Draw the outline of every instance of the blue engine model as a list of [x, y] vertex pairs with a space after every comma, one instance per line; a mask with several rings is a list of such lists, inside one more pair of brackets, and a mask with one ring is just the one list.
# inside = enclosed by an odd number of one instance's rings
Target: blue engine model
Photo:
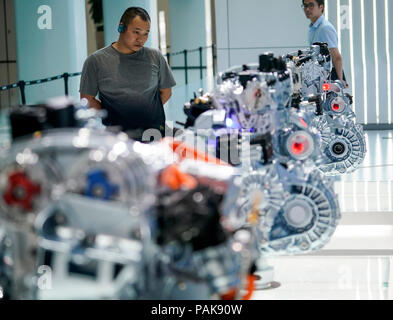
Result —
[[[233, 167], [181, 158], [169, 144], [163, 143], [144, 144], [130, 140], [125, 133], [116, 134], [105, 131], [98, 125], [96, 129], [73, 127], [75, 119], [59, 128], [59, 124], [48, 121], [39, 121], [45, 114], [53, 111], [51, 105], [19, 109], [12, 111], [14, 140], [12, 145], [1, 153], [0, 170], [0, 287], [1, 297], [7, 299], [180, 299], [241, 298], [241, 289], [246, 287], [258, 256], [254, 231], [238, 223], [235, 203], [241, 190], [234, 178], [238, 175]], [[57, 112], [72, 114], [71, 102], [63, 103], [63, 108], [56, 105]], [[26, 116], [31, 120], [33, 137], [24, 126]], [[179, 188], [172, 186], [176, 179], [190, 183]], [[50, 279], [42, 280], [42, 272], [50, 268]], [[84, 290], [66, 290], [71, 283]]]

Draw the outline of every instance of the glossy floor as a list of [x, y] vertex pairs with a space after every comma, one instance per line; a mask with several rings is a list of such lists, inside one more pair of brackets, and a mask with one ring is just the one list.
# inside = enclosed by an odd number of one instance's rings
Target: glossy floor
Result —
[[274, 259], [270, 259], [269, 264], [274, 270], [273, 280], [279, 283], [279, 287], [255, 291], [252, 297], [253, 300], [366, 300], [392, 300], [393, 296], [392, 257], [385, 256], [303, 256], [301, 257], [279, 257]]
[[298, 299], [303, 300], [393, 300], [393, 294], [393, 178], [393, 131], [366, 131], [366, 139], [368, 152], [362, 165], [356, 172], [336, 178], [335, 189], [339, 197], [342, 219], [329, 243], [319, 252], [301, 256], [285, 256], [266, 259], [270, 268], [269, 278], [279, 283], [279, 287], [256, 291], [251, 298], [255, 300]]

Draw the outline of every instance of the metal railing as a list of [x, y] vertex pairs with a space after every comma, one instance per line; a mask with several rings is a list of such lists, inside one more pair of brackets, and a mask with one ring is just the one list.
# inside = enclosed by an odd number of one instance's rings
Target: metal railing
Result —
[[[185, 50], [173, 53], [167, 53], [166, 55], [168, 63], [171, 67], [172, 70], [184, 70], [185, 72], [185, 84], [188, 84], [188, 71], [191, 70], [199, 69], [200, 71], [200, 79], [203, 79], [203, 70], [207, 70], [207, 67], [203, 65], [203, 50], [206, 49], [212, 49], [213, 67], [213, 73], [215, 74], [216, 49], [216, 48], [214, 44], [211, 46], [205, 47], [201, 47], [191, 50]], [[188, 64], [188, 60], [189, 54], [194, 53], [195, 53], [198, 52], [199, 54], [199, 66], [189, 66]], [[179, 56], [177, 55], [183, 55], [184, 59], [184, 66], [172, 66], [171, 63], [171, 57], [175, 56]]]
[[[171, 53], [167, 53], [166, 55], [168, 63], [173, 70], [185, 70], [185, 83], [188, 84], [188, 74], [189, 70], [200, 69], [200, 79], [203, 79], [203, 70], [207, 69], [207, 67], [203, 65], [203, 49], [212, 49], [213, 61], [214, 62], [216, 61], [216, 57], [215, 46], [213, 45], [208, 47], [200, 47], [196, 49], [188, 50], [184, 50], [179, 52]], [[36, 85], [53, 81], [57, 80], [64, 79], [64, 91], [65, 95], [69, 95], [69, 78], [81, 75], [81, 72], [71, 73], [66, 73], [59, 75], [50, 77], [42, 79], [37, 80], [27, 81], [22, 80], [18, 82], [4, 86], [0, 86], [0, 92], [12, 89], [19, 88], [21, 99], [22, 104], [25, 105], [26, 103], [26, 87], [29, 86]], [[199, 52], [199, 66], [190, 66], [188, 63], [189, 53]], [[184, 55], [184, 66], [171, 66], [171, 57], [178, 55]], [[213, 63], [213, 73], [215, 73], [215, 63]]]
[[77, 73], [64, 73], [61, 75], [51, 77], [37, 80], [29, 81], [24, 81], [22, 80], [16, 83], [15, 83], [0, 87], [0, 92], [3, 91], [13, 89], [18, 87], [20, 91], [22, 104], [25, 105], [26, 103], [26, 95], [25, 90], [26, 86], [28, 86], [40, 84], [52, 81], [62, 79], [63, 77], [64, 81], [64, 89], [65, 95], [69, 95], [69, 84], [68, 86], [69, 78], [72, 77], [81, 75], [81, 71]]

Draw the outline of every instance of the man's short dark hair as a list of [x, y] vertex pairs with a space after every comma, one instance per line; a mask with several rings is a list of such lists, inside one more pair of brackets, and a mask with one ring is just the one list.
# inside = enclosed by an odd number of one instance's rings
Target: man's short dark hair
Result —
[[138, 16], [144, 21], [151, 21], [150, 17], [147, 11], [144, 9], [140, 7], [130, 7], [126, 9], [121, 18], [120, 23], [124, 24], [126, 26], [137, 16]]
[[[319, 6], [323, 5], [325, 9], [325, 0], [314, 0], [317, 2], [318, 6]], [[302, 0], [303, 5], [304, 4], [304, 0]]]

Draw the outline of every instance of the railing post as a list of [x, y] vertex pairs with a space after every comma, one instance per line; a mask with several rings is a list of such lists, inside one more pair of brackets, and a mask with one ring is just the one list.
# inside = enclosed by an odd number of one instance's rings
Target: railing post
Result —
[[68, 83], [69, 77], [69, 73], [65, 73], [61, 76], [64, 78], [64, 82], [65, 94], [67, 97], [69, 94], [69, 88]]
[[170, 52], [166, 53], [167, 60], [169, 67], [171, 63], [170, 62], [170, 53], [168, 53]]
[[213, 75], [216, 75], [216, 50], [215, 52], [216, 48], [215, 44], [212, 44], [212, 54], [213, 70]]
[[184, 50], [183, 53], [184, 53], [184, 57], [185, 71], [185, 84], [188, 84], [188, 69], [187, 54], [187, 50]]
[[200, 68], [200, 79], [203, 79], [203, 61], [202, 52], [203, 48], [201, 47], [199, 47], [199, 52]]
[[20, 91], [21, 95], [22, 105], [26, 105], [26, 101], [25, 90], [26, 85], [25, 81], [19, 81], [18, 84]]

